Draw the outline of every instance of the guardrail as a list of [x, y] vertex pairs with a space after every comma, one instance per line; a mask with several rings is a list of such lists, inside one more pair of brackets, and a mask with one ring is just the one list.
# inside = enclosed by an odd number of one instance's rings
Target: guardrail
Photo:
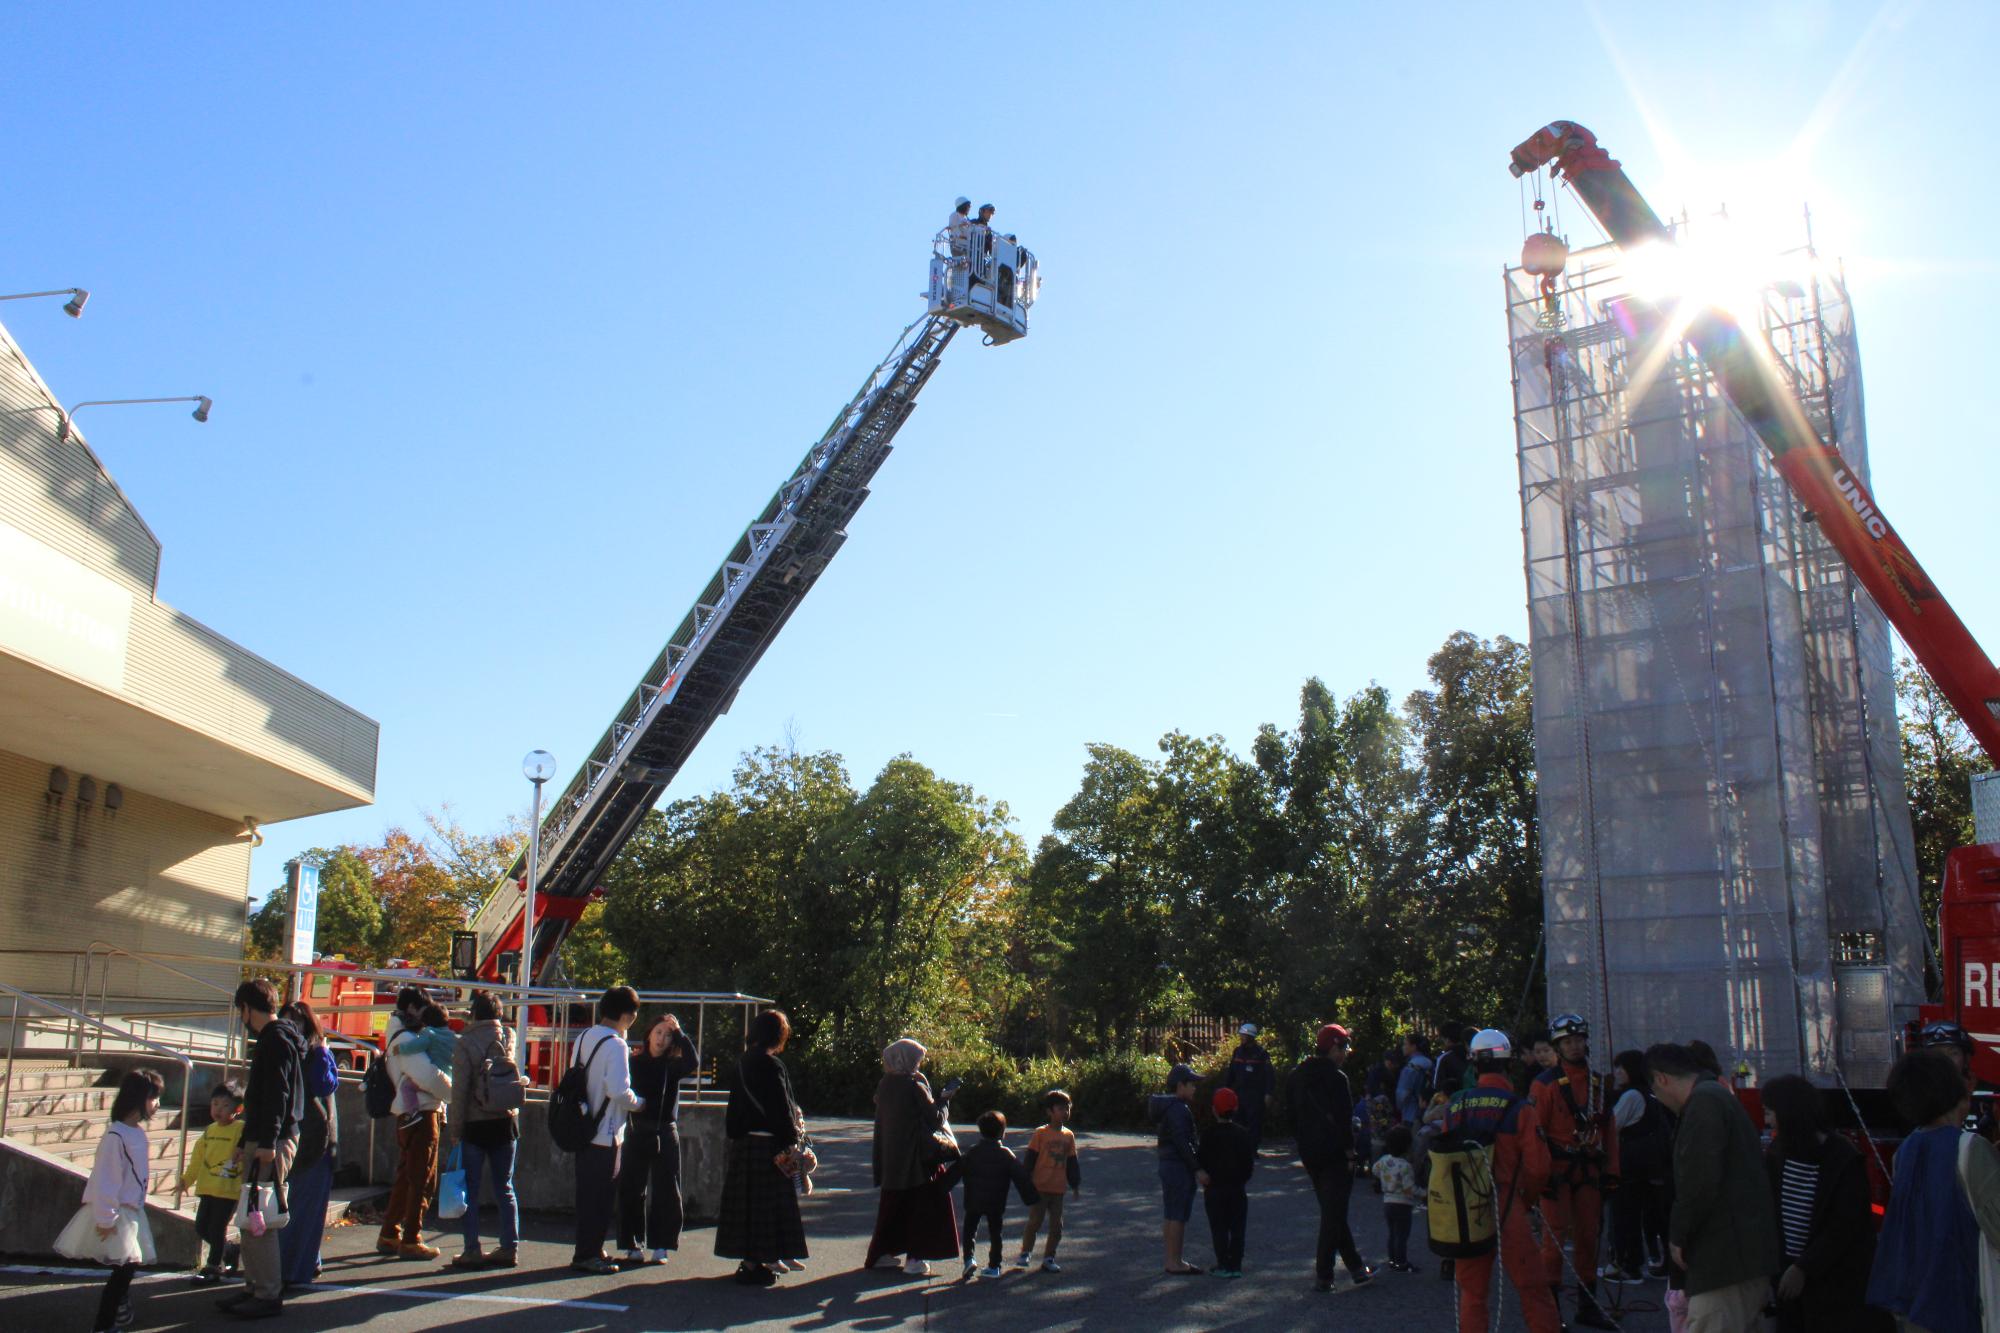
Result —
[[[101, 1041], [104, 1033], [109, 1032], [129, 1046], [149, 1051], [182, 1066], [182, 1095], [177, 1163], [174, 1173], [174, 1205], [179, 1208], [184, 1192], [182, 1177], [186, 1166], [189, 1123], [189, 1101], [194, 1061], [185, 1054], [146, 1040], [68, 1007], [0, 982], [0, 996], [11, 997], [12, 1009], [4, 1084], [0, 1086], [0, 1137], [7, 1132], [13, 1089], [12, 1079], [23, 1004], [62, 1015], [79, 1025], [97, 1029]], [[81, 1049], [72, 1052], [72, 1068], [81, 1063]]]
[[[138, 953], [98, 939], [82, 950], [0, 949], [0, 954], [71, 958], [73, 1009], [51, 1003], [52, 1008], [92, 1022], [98, 1052], [103, 1050], [106, 1030], [134, 1037], [129, 1026], [144, 1024], [150, 1034], [170, 1019], [196, 1020], [178, 1031], [196, 1051], [196, 1062], [232, 1068], [248, 1058], [233, 1012], [233, 988], [187, 971], [189, 967], [285, 977], [292, 996], [302, 996], [308, 979], [333, 978], [377, 983], [379, 988], [417, 986], [447, 1004], [465, 1005], [472, 991], [484, 991], [514, 1015], [516, 1031], [525, 1030], [529, 1043], [547, 1043], [549, 1058], [539, 1061], [530, 1087], [551, 1091], [567, 1066], [576, 1037], [593, 1022], [598, 992], [542, 985], [528, 986], [416, 975], [407, 970], [366, 969], [321, 963], [297, 964], [196, 954]], [[688, 1033], [705, 1062], [709, 1010], [737, 1010], [743, 1038], [756, 1012], [775, 1001], [739, 992], [639, 990], [642, 1008], [695, 1010]], [[127, 961], [143, 976], [149, 968], [223, 998], [215, 1010], [186, 1008], [183, 1000], [159, 999], [113, 991], [112, 968]], [[315, 1013], [335, 1020], [354, 1013], [391, 1014], [393, 1002], [314, 1004]], [[357, 1057], [373, 1054], [373, 1039], [342, 1031], [327, 1022], [328, 1043]], [[714, 1083], [698, 1074], [683, 1082], [689, 1102], [698, 1103], [714, 1095]], [[66, 1046], [80, 1060], [87, 1039], [83, 1027], [72, 1026]], [[527, 1022], [530, 1010], [540, 1010], [557, 1021]]]

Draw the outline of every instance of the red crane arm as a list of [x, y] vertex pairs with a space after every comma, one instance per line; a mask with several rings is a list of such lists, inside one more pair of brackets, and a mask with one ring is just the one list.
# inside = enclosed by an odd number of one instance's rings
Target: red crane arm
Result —
[[[1686, 334], [1715, 374], [1728, 398], [1768, 449], [1779, 471], [1951, 703], [1990, 759], [2000, 765], [2000, 674], [1897, 533], [1870, 492], [1814, 430], [1794, 392], [1781, 377], [1769, 348], [1724, 310], [1708, 309], [1695, 316]], [[1512, 150], [1510, 170], [1517, 178], [1548, 164], [1569, 184], [1621, 249], [1652, 242], [1672, 243], [1669, 230], [1590, 131], [1572, 122], [1557, 120]]]

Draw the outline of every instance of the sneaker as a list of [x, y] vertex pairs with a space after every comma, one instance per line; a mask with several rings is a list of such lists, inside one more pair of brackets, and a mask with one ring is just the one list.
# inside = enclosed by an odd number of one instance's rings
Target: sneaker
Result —
[[646, 1263], [646, 1256], [642, 1250], [635, 1248], [628, 1248], [620, 1261], [621, 1267], [640, 1267]]
[[969, 1259], [963, 1262], [962, 1276], [963, 1280], [969, 1281], [974, 1277], [978, 1267], [975, 1261]]
[[665, 1266], [669, 1263], [673, 1252], [664, 1248], [657, 1248], [652, 1251], [649, 1263], [654, 1266]]
[[1350, 1272], [1350, 1287], [1356, 1287], [1366, 1285], [1376, 1277], [1376, 1271], [1372, 1267], [1364, 1267], [1359, 1273]]
[[620, 1272], [620, 1266], [608, 1257], [601, 1255], [591, 1259], [573, 1261], [569, 1266], [571, 1271], [584, 1274], [597, 1275], [614, 1275]]
[[1055, 1259], [1051, 1257], [1043, 1260], [1040, 1266], [1040, 1270], [1049, 1273], [1059, 1273], [1062, 1271], [1061, 1267]]
[[887, 1268], [895, 1268], [902, 1265], [902, 1257], [898, 1255], [885, 1254], [878, 1256], [869, 1267], [878, 1269]]
[[437, 1248], [419, 1241], [401, 1245], [396, 1252], [400, 1258], [416, 1260], [432, 1260], [440, 1257], [441, 1251]]
[[518, 1257], [517, 1250], [512, 1247], [503, 1247], [492, 1252], [486, 1256], [485, 1266], [492, 1268], [514, 1268], [518, 1266]]
[[803, 1260], [787, 1258], [776, 1261], [775, 1267], [781, 1272], [803, 1272], [807, 1266]]
[[919, 1259], [911, 1258], [904, 1263], [902, 1272], [908, 1276], [929, 1276], [932, 1271], [928, 1262]]
[[997, 1265], [990, 1265], [980, 1271], [980, 1277], [987, 1279], [998, 1279], [1003, 1275], [1003, 1271], [1001, 1267]]
[[256, 1319], [277, 1317], [283, 1313], [283, 1304], [281, 1300], [274, 1300], [252, 1297], [229, 1308], [229, 1314], [242, 1319]]
[[451, 1260], [450, 1266], [457, 1269], [476, 1269], [485, 1268], [488, 1259], [481, 1248], [469, 1248]]
[[1013, 1264], [1014, 1269], [1023, 1270], [1030, 1268], [1032, 1261], [1032, 1254], [1028, 1252], [1023, 1252], [1016, 1257]]

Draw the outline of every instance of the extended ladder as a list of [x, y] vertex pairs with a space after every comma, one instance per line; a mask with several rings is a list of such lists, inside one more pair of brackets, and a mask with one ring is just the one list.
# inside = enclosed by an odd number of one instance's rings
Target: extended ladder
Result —
[[[891, 444], [960, 324], [939, 313], [912, 323], [740, 538], [569, 784], [555, 800], [542, 825], [532, 961], [526, 976], [539, 980], [614, 859], [715, 720], [727, 711], [744, 679], [846, 538], [846, 527], [868, 494], [868, 483], [891, 450]], [[473, 916], [478, 976], [499, 980], [501, 954], [521, 947], [526, 851]]]

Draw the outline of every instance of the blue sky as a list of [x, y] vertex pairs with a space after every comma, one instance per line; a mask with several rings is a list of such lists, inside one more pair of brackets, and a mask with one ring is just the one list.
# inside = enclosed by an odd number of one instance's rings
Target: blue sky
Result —
[[1145, 751], [1173, 727], [1246, 745], [1261, 721], [1291, 725], [1303, 680], [1408, 691], [1446, 634], [1526, 632], [1500, 271], [1522, 239], [1508, 148], [1554, 117], [1590, 124], [1661, 210], [1813, 211], [1822, 251], [1846, 257], [1860, 323], [1878, 496], [1977, 635], [2000, 644], [1987, 364], [1997, 292], [1988, 94], [2000, 12], [1981, 5], [1428, 6], [1420, 23], [1382, 6], [998, 6], [9, 6], [0, 13], [10, 183], [0, 290], [86, 285], [96, 296], [78, 323], [47, 301], [0, 311], [61, 398], [211, 393], [208, 426], [173, 408], [102, 410], [91, 441], [165, 543], [160, 596], [382, 722], [377, 806], [271, 828], [254, 870], [260, 894], [300, 847], [373, 837], [446, 801], [474, 828], [526, 806], [519, 756], [541, 745], [572, 770], [742, 527], [919, 308], [928, 240], [958, 192], [989, 200], [1045, 264], [1034, 335], [1008, 348], [952, 347], [834, 564], [675, 787], [683, 795], [722, 784], [742, 749], [784, 737], [845, 753], [858, 783], [903, 751], [1011, 806], [1031, 844], [1074, 788], [1088, 741]]

